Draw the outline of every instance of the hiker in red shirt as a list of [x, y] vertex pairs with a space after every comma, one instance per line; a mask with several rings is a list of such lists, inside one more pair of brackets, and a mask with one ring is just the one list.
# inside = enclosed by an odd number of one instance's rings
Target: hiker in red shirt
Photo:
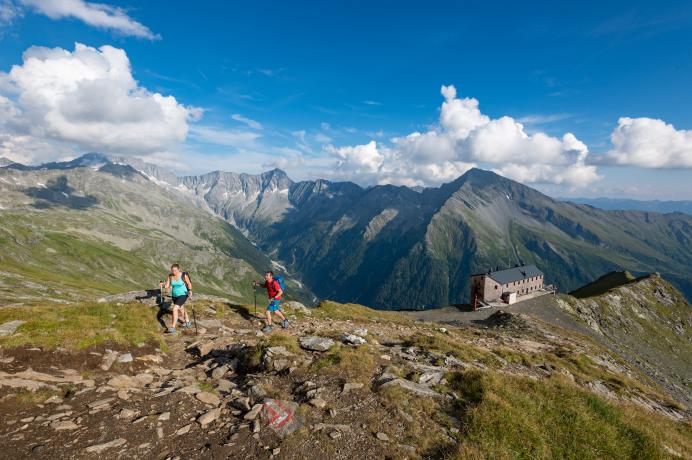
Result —
[[253, 280], [253, 286], [258, 287], [266, 288], [270, 302], [266, 310], [267, 325], [261, 330], [264, 332], [272, 332], [272, 312], [276, 313], [282, 321], [280, 323], [283, 328], [287, 328], [289, 324], [287, 319], [280, 310], [280, 303], [282, 299], [283, 291], [279, 280], [275, 279], [272, 271], [267, 271], [265, 275], [265, 280], [263, 284]]

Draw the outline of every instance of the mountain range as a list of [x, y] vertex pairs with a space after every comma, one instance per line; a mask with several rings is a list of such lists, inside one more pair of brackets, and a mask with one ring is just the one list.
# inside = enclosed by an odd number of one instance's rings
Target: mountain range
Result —
[[609, 210], [633, 210], [657, 212], [665, 213], [680, 212], [692, 215], [692, 201], [686, 200], [640, 200], [630, 199], [608, 198], [604, 197], [588, 198], [574, 197], [576, 198], [561, 198], [561, 200], [579, 204], [585, 204], [602, 209]]
[[383, 185], [366, 188], [350, 182], [334, 182], [322, 179], [295, 182], [279, 169], [255, 175], [217, 171], [197, 176], [178, 177], [169, 171], [132, 158], [88, 154], [72, 161], [31, 167], [14, 164], [1, 169], [7, 174], [57, 174], [60, 170], [83, 175], [111, 173], [103, 170], [127, 168], [135, 172], [139, 186], [136, 193], [129, 184], [132, 174], [120, 178], [123, 190], [113, 194], [165, 196], [180, 202], [185, 201], [228, 222], [254, 244], [265, 257], [319, 297], [364, 304], [386, 309], [418, 309], [468, 302], [468, 274], [520, 263], [535, 263], [545, 274], [545, 280], [568, 292], [610, 271], [627, 270], [636, 273], [659, 271], [691, 299], [692, 295], [692, 216], [681, 213], [664, 214], [638, 211], [607, 211], [589, 206], [555, 200], [529, 187], [481, 169], [472, 169], [457, 179], [437, 188], [413, 189], [403, 186]]
[[[72, 301], [128, 291], [156, 288], [159, 280], [164, 279], [172, 263], [179, 262], [190, 274], [196, 291], [219, 296], [238, 302], [251, 302], [253, 298], [251, 281], [257, 279], [273, 262], [245, 238], [237, 228], [199, 208], [189, 194], [176, 193], [155, 183], [153, 177], [128, 165], [91, 155], [69, 162], [30, 167], [15, 164], [0, 169], [0, 303], [33, 303], [44, 299]], [[291, 286], [294, 297], [309, 300], [313, 296], [292, 279]]]

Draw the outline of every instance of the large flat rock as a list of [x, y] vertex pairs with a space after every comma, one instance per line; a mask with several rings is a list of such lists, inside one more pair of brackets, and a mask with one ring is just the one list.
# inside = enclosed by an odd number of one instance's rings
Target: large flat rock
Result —
[[313, 351], [327, 351], [334, 346], [335, 342], [331, 339], [322, 337], [312, 336], [304, 336], [299, 339], [300, 346], [305, 349]]
[[18, 327], [25, 323], [25, 321], [19, 320], [13, 320], [3, 323], [0, 327], [0, 337], [8, 336], [14, 334]]
[[400, 378], [397, 378], [382, 384], [380, 388], [384, 388], [392, 386], [397, 386], [402, 388], [408, 391], [416, 394], [421, 396], [436, 397], [443, 397], [443, 395], [433, 390], [427, 386], [404, 379]]

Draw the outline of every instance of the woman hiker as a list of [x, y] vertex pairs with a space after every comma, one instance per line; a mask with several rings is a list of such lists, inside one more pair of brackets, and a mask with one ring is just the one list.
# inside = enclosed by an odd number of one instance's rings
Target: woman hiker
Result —
[[183, 328], [188, 328], [192, 326], [187, 312], [184, 305], [187, 300], [192, 300], [192, 286], [190, 278], [187, 273], [181, 271], [178, 264], [171, 265], [171, 271], [165, 284], [161, 281], [160, 286], [167, 288], [171, 287], [171, 293], [173, 304], [172, 321], [172, 325], [167, 329], [166, 333], [175, 333], [178, 319], [180, 316], [183, 321]]

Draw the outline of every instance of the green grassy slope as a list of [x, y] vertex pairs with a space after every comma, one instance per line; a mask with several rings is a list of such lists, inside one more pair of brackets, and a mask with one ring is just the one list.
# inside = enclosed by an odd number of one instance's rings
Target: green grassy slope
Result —
[[578, 298], [583, 298], [601, 295], [609, 290], [626, 284], [635, 280], [635, 277], [627, 271], [621, 272], [609, 272], [596, 280], [569, 293], [572, 296]]
[[195, 291], [224, 296], [238, 300], [252, 299], [251, 279], [259, 279], [259, 273], [270, 266], [270, 261], [232, 226], [198, 208], [182, 194], [165, 190], [128, 168], [112, 173], [79, 168], [62, 171], [15, 171], [0, 168], [0, 215], [2, 222], [0, 229], [0, 302], [8, 303], [48, 297], [68, 300], [156, 287], [158, 281], [165, 277], [171, 264], [178, 263], [191, 274]]
[[664, 279], [654, 273], [610, 289], [601, 294], [583, 298], [577, 298], [566, 295], [559, 298], [556, 306], [567, 311], [592, 330], [617, 352], [632, 362], [636, 362], [651, 376], [657, 379], [671, 391], [689, 398], [692, 393], [692, 339], [689, 328], [692, 323], [692, 308], [683, 295]]
[[607, 211], [559, 202], [533, 189], [486, 171], [477, 171], [452, 195], [443, 208], [452, 208], [448, 213], [460, 214], [470, 228], [478, 249], [473, 262], [480, 271], [490, 266], [519, 262], [534, 263], [545, 272], [547, 282], [556, 284], [561, 291], [571, 291], [608, 272], [627, 270], [642, 272], [659, 271], [687, 295], [692, 294], [692, 275], [689, 268], [692, 264], [692, 217], [681, 214], [667, 215], [643, 212]]
[[662, 214], [632, 211], [605, 211], [555, 200], [533, 189], [488, 171], [473, 169], [450, 184], [418, 193], [405, 187], [381, 186], [364, 189], [328, 183], [327, 192], [307, 194], [299, 183], [291, 193], [293, 206], [280, 221], [253, 235], [261, 246], [299, 273], [320, 297], [365, 304], [384, 309], [418, 309], [469, 302], [469, 275], [492, 267], [513, 265], [521, 261], [536, 264], [545, 274], [547, 283], [556, 284], [560, 292], [569, 292], [611, 271], [660, 272], [688, 297], [692, 296], [692, 216], [681, 214]]

